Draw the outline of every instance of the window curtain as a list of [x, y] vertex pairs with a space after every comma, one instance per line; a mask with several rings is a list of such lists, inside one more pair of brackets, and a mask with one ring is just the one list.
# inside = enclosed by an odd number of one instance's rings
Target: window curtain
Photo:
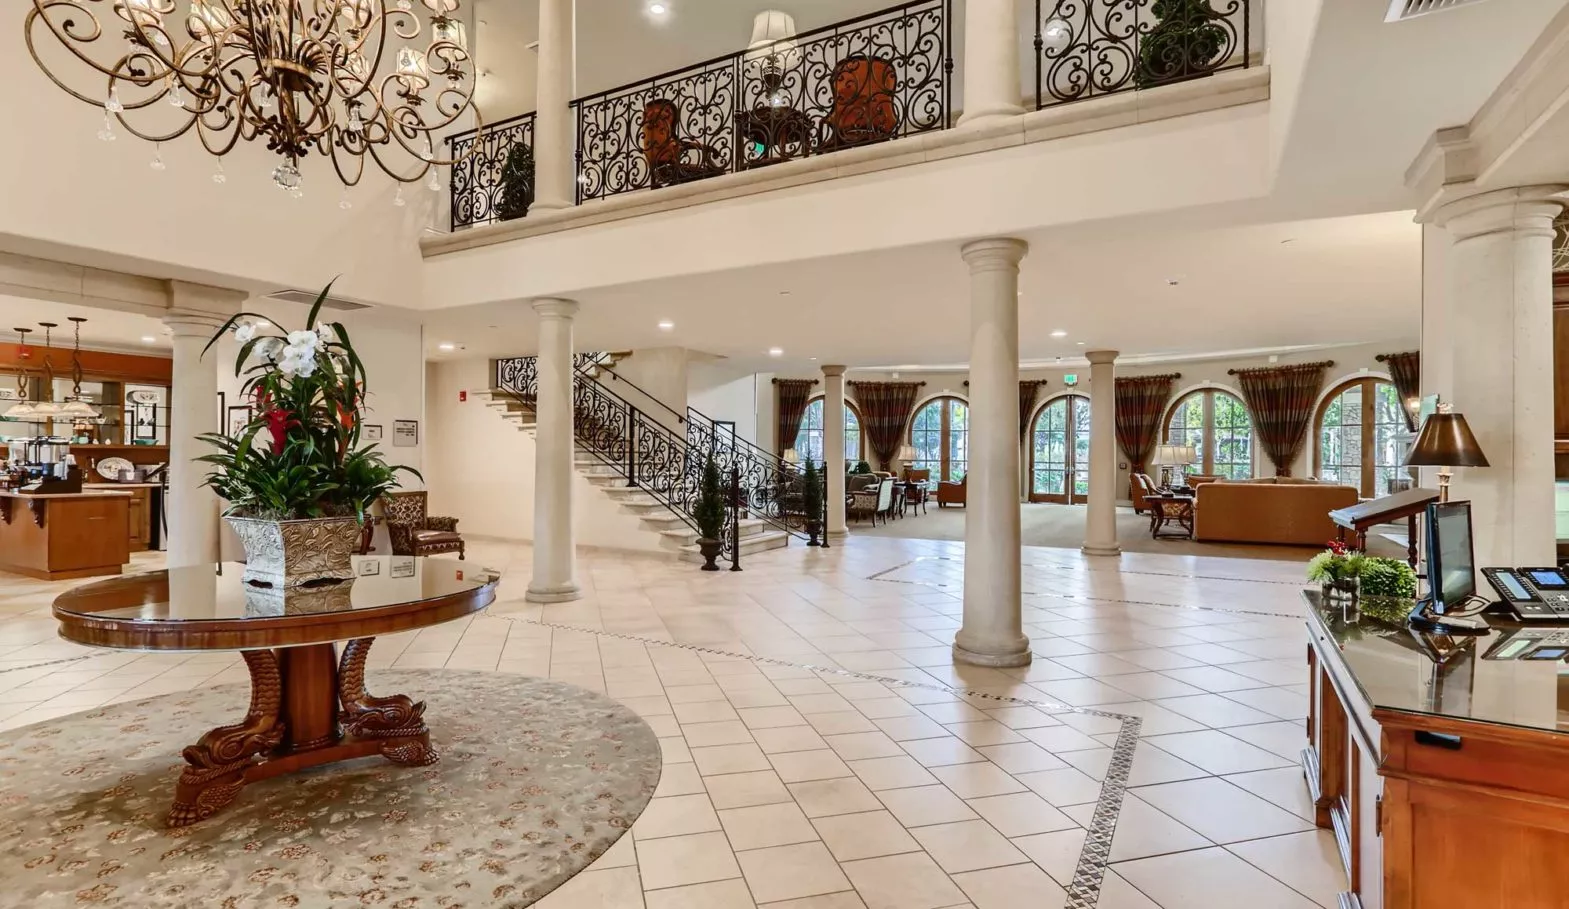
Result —
[[1318, 396], [1323, 387], [1325, 371], [1335, 364], [1331, 361], [1287, 366], [1228, 370], [1229, 374], [1238, 377], [1245, 402], [1252, 413], [1259, 442], [1275, 467], [1277, 476], [1290, 476], [1290, 466], [1301, 451], [1308, 434]]
[[1420, 397], [1420, 354], [1417, 350], [1399, 353], [1378, 355], [1376, 359], [1388, 365], [1393, 383], [1401, 400], [1401, 408], [1409, 431], [1416, 431], [1418, 428], [1416, 424], [1417, 414], [1409, 402]]
[[813, 387], [817, 384], [817, 380], [774, 378], [773, 382], [776, 388], [777, 401], [776, 416], [776, 447], [781, 455], [795, 443]]
[[906, 427], [913, 413], [914, 405], [925, 382], [849, 382], [849, 386], [853, 391], [861, 412], [862, 430], [883, 471], [889, 471], [903, 441]]
[[1028, 439], [1030, 430], [1030, 423], [1039, 389], [1049, 384], [1047, 380], [1029, 380], [1019, 382], [1020, 393], [1019, 398], [1019, 431], [1021, 444]]
[[1132, 473], [1146, 473], [1146, 462], [1159, 437], [1162, 419], [1173, 392], [1175, 381], [1180, 378], [1180, 373], [1153, 376], [1121, 377], [1115, 378], [1115, 430], [1118, 443], [1130, 463]]

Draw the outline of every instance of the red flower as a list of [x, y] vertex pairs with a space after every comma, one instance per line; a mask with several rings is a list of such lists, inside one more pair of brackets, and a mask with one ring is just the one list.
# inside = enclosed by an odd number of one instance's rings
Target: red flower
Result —
[[271, 453], [276, 456], [282, 453], [285, 445], [287, 430], [301, 425], [299, 421], [293, 418], [292, 412], [282, 409], [269, 410], [264, 414], [272, 437], [272, 446]]

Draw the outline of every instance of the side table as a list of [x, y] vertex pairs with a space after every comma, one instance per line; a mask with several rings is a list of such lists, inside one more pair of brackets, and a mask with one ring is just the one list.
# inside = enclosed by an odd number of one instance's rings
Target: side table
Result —
[[740, 169], [756, 168], [810, 155], [812, 150], [812, 120], [807, 114], [795, 108], [760, 105], [749, 110], [738, 111], [734, 116], [742, 145], [736, 150]]
[[[1175, 539], [1192, 539], [1194, 530], [1195, 497], [1169, 494], [1146, 495], [1146, 501], [1151, 507], [1151, 519], [1150, 530], [1152, 539], [1170, 538]], [[1176, 527], [1167, 527], [1175, 523]]]

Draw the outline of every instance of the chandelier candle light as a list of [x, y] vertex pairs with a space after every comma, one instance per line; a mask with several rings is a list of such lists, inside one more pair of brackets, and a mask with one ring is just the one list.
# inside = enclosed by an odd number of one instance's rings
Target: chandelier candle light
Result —
[[[288, 191], [300, 190], [300, 160], [313, 152], [329, 158], [343, 185], [354, 186], [362, 179], [367, 158], [396, 182], [413, 183], [426, 178], [439, 189], [438, 171], [473, 153], [477, 141], [456, 161], [438, 157], [436, 136], [472, 113], [474, 125], [484, 125], [472, 99], [476, 79], [457, 0], [418, 0], [428, 12], [428, 43], [422, 39], [425, 24], [410, 0], [33, 0], [23, 30], [30, 54], [47, 76], [70, 95], [105, 111], [100, 137], [112, 141], [116, 122], [130, 134], [154, 143], [167, 142], [194, 130], [209, 153], [223, 157], [241, 141], [260, 141], [284, 159], [272, 172], [274, 183]], [[65, 77], [70, 60], [39, 38], [51, 37], [83, 66], [72, 67], [98, 85], [81, 91]]]

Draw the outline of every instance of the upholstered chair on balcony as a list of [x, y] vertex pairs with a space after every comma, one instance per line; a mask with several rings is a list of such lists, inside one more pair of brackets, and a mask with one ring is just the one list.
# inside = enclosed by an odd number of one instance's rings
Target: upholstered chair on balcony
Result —
[[[655, 188], [680, 184], [719, 175], [725, 172], [722, 153], [710, 145], [681, 137], [679, 110], [675, 102], [668, 99], [653, 99], [644, 107], [641, 131], [642, 149], [649, 165], [651, 183]], [[688, 157], [688, 152], [697, 152], [695, 161]]]
[[832, 77], [833, 105], [822, 122], [818, 148], [823, 151], [832, 151], [892, 139], [899, 133], [900, 115], [895, 98], [897, 79], [893, 63], [885, 59], [857, 54], [846, 58], [835, 67]]
[[963, 507], [967, 502], [967, 476], [959, 482], [939, 482], [937, 490], [937, 499], [940, 509], [952, 505]]
[[457, 531], [458, 518], [427, 515], [428, 494], [423, 491], [389, 492], [383, 499], [385, 519], [394, 555], [419, 556], [456, 552], [462, 560], [465, 554], [465, 543]]

